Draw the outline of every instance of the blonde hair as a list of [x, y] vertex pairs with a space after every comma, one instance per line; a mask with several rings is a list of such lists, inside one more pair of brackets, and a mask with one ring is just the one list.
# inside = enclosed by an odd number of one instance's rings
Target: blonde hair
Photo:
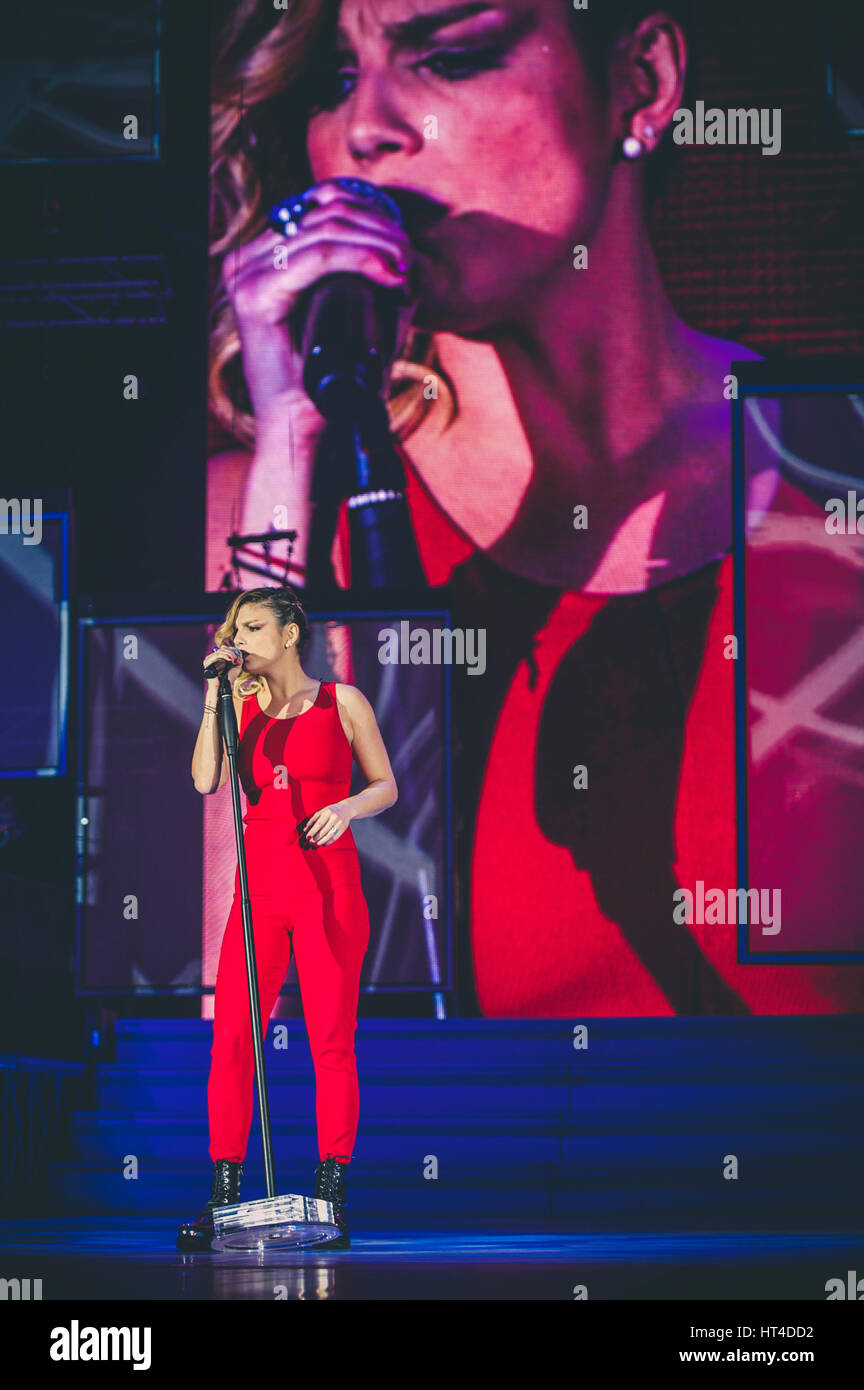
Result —
[[[216, 631], [214, 640], [217, 646], [231, 643], [236, 635], [238, 612], [242, 605], [255, 603], [266, 605], [274, 615], [282, 628], [290, 623], [296, 623], [299, 629], [297, 648], [299, 657], [311, 637], [309, 621], [299, 598], [293, 589], [286, 586], [281, 588], [262, 587], [242, 592], [232, 603], [221, 626]], [[264, 675], [253, 675], [243, 674], [236, 679], [233, 690], [242, 700], [255, 696], [260, 692], [269, 693], [269, 686]]]
[[[255, 421], [243, 372], [240, 338], [230, 298], [220, 275], [225, 254], [265, 231], [269, 208], [279, 200], [308, 186], [312, 181], [306, 158], [302, 92], [309, 94], [311, 60], [318, 45], [325, 39], [338, 11], [339, 0], [290, 0], [285, 11], [266, 10], [255, 0], [237, 0], [220, 34], [213, 70], [211, 117], [211, 322], [208, 391], [211, 410], [223, 427], [248, 447], [255, 443]], [[400, 439], [407, 438], [425, 419], [441, 385], [449, 409], [445, 429], [459, 413], [455, 389], [437, 357], [432, 336], [411, 328], [391, 371], [387, 404], [391, 430]], [[431, 377], [436, 394], [431, 400], [427, 392]]]

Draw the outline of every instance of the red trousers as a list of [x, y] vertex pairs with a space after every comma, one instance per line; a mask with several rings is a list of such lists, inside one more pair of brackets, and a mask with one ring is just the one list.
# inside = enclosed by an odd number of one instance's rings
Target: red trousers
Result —
[[[316, 1114], [319, 1157], [350, 1161], [356, 1137], [359, 1115], [359, 1092], [354, 1045], [361, 967], [370, 937], [368, 910], [361, 884], [357, 852], [352, 843], [302, 851], [294, 845], [287, 855], [283, 838], [272, 822], [252, 821], [244, 832], [263, 1035], [288, 968], [293, 947], [316, 1082]], [[244, 1160], [254, 1105], [254, 1063], [238, 874], [235, 878], [235, 895], [224, 932], [217, 973], [208, 1099], [211, 1160]]]

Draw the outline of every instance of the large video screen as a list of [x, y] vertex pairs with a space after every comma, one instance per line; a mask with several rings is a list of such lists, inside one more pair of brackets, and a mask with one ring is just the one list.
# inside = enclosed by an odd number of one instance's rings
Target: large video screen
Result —
[[[383, 571], [417, 590], [409, 551], [465, 641], [452, 667], [456, 932], [462, 995], [485, 1017], [724, 1015], [860, 1011], [864, 980], [847, 954], [861, 949], [852, 926], [819, 927], [834, 898], [802, 897], [780, 940], [682, 909], [682, 891], [738, 892], [736, 693], [733, 465], [736, 372], [760, 359], [853, 357], [864, 352], [860, 295], [864, 257], [855, 203], [864, 157], [847, 90], [836, 85], [861, 23], [786, 3], [655, 6], [635, 0], [516, 0], [443, 6], [432, 0], [300, 0], [270, 12], [225, 0], [216, 7], [212, 69], [210, 411], [205, 584], [208, 590], [267, 582], [305, 590], [369, 591], [361, 516], [386, 518]], [[367, 346], [398, 324], [384, 395], [396, 460], [380, 470], [309, 390], [319, 311], [346, 281], [371, 285]], [[746, 449], [745, 547], [774, 503], [784, 515], [803, 494], [781, 411], [765, 401], [766, 430]], [[821, 848], [816, 877], [827, 871], [835, 795], [810, 799], [808, 834], [752, 842], [751, 867], [762, 887], [782, 887], [775, 855]], [[352, 351], [349, 327], [325, 342], [325, 359]], [[830, 605], [832, 589], [812, 585], [809, 602]]]

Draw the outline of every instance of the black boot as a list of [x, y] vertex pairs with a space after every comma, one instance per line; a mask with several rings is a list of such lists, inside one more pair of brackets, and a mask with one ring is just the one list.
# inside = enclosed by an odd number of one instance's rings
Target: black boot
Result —
[[350, 1249], [350, 1235], [345, 1210], [345, 1177], [349, 1165], [341, 1162], [335, 1158], [328, 1157], [316, 1166], [314, 1198], [331, 1202], [334, 1208], [334, 1220], [340, 1232], [339, 1237], [314, 1243], [306, 1248], [325, 1248], [333, 1250]]
[[239, 1202], [242, 1162], [224, 1159], [215, 1161], [213, 1165], [212, 1195], [200, 1216], [193, 1222], [183, 1222], [179, 1229], [176, 1244], [178, 1250], [209, 1250], [214, 1236], [213, 1207], [233, 1204]]

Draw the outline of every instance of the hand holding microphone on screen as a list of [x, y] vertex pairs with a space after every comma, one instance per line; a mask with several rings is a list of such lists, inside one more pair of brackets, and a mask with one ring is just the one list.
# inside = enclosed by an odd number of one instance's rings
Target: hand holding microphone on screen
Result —
[[346, 307], [357, 327], [352, 331], [373, 341], [381, 334], [381, 319], [397, 320], [397, 335], [413, 311], [410, 283], [414, 254], [397, 205], [374, 185], [348, 178], [324, 180], [303, 194], [286, 199], [271, 210], [271, 229], [226, 256], [222, 277], [232, 301], [241, 341], [244, 371], [259, 435], [265, 435], [271, 420], [275, 430], [283, 429], [286, 413], [304, 443], [314, 444], [326, 421], [304, 387], [303, 327], [319, 312], [327, 311], [327, 291], [345, 296], [330, 307], [345, 321]]

